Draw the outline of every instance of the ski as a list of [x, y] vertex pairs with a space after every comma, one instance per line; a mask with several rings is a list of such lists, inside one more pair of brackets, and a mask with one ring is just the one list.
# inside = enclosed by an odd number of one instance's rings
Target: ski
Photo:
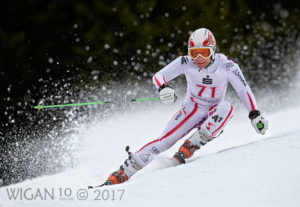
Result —
[[88, 186], [88, 189], [100, 188], [101, 187], [110, 185], [112, 184], [103, 183], [103, 184], [96, 186]]
[[105, 185], [103, 183], [102, 185], [96, 186], [88, 186], [88, 189], [92, 189], [102, 187]]

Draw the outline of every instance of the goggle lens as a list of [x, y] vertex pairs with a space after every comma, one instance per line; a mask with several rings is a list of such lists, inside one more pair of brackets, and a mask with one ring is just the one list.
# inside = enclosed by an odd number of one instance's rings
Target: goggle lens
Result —
[[199, 55], [203, 58], [205, 59], [209, 58], [212, 54], [210, 48], [192, 48], [190, 49], [189, 50], [189, 56], [194, 59], [196, 59]]

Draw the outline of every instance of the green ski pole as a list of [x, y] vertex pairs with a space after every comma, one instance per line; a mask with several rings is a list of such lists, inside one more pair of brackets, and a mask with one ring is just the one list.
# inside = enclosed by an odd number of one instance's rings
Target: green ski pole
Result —
[[47, 106], [40, 105], [33, 107], [36, 109], [40, 110], [44, 108], [50, 108], [63, 107], [80, 106], [89, 105], [102, 104], [117, 103], [124, 103], [140, 101], [157, 100], [159, 99], [156, 97], [152, 97], [154, 98], [139, 98], [126, 100], [112, 101], [102, 101], [96, 102], [78, 103], [69, 104], [51, 105], [45, 105]]

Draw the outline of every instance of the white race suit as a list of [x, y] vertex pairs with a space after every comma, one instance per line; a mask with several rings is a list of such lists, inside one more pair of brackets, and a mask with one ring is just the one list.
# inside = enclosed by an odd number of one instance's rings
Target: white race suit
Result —
[[139, 166], [143, 167], [149, 163], [156, 155], [168, 149], [172, 146], [180, 139], [190, 132], [192, 129], [201, 127], [202, 131], [207, 137], [211, 138], [221, 132], [233, 115], [233, 106], [228, 102], [224, 101], [224, 99], [228, 83], [232, 85], [235, 90], [248, 111], [257, 110], [255, 98], [240, 69], [237, 64], [222, 54], [216, 53], [214, 62], [202, 70], [195, 64], [189, 56], [180, 56], [162, 69], [153, 76], [153, 83], [158, 88], [164, 84], [182, 74], [186, 75], [187, 89], [186, 97], [182, 106], [179, 110], [168, 123], [160, 136], [156, 139], [148, 143], [132, 155], [133, 159]]

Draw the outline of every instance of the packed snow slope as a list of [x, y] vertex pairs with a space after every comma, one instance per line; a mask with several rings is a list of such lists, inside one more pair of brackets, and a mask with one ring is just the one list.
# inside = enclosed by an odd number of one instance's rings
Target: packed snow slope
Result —
[[[76, 167], [55, 175], [45, 176], [13, 185], [2, 187], [0, 191], [0, 207], [12, 206], [39, 206], [127, 206], [136, 207], [144, 206], [206, 206], [251, 207], [255, 206], [268, 207], [286, 206], [293, 207], [300, 206], [300, 118], [300, 106], [275, 112], [263, 114], [270, 120], [269, 131], [263, 136], [257, 134], [252, 127], [244, 109], [235, 109], [235, 116], [225, 129], [223, 134], [196, 152], [186, 165], [173, 166], [170, 158], [182, 143], [184, 138], [166, 152], [158, 156], [156, 160], [133, 176], [127, 183], [87, 191], [87, 186], [100, 184], [105, 181], [109, 174], [118, 168], [126, 158], [125, 146], [130, 144], [132, 152], [137, 150], [145, 144], [159, 136], [170, 117], [178, 110], [180, 103], [170, 107], [156, 104], [151, 108], [143, 111], [139, 105], [137, 110], [114, 116], [107, 120], [99, 121], [96, 125], [87, 127], [83, 126], [76, 140], [81, 144], [81, 148], [75, 153], [79, 163]], [[46, 191], [50, 191], [54, 196], [47, 196]], [[15, 195], [11, 194], [14, 189]]]

